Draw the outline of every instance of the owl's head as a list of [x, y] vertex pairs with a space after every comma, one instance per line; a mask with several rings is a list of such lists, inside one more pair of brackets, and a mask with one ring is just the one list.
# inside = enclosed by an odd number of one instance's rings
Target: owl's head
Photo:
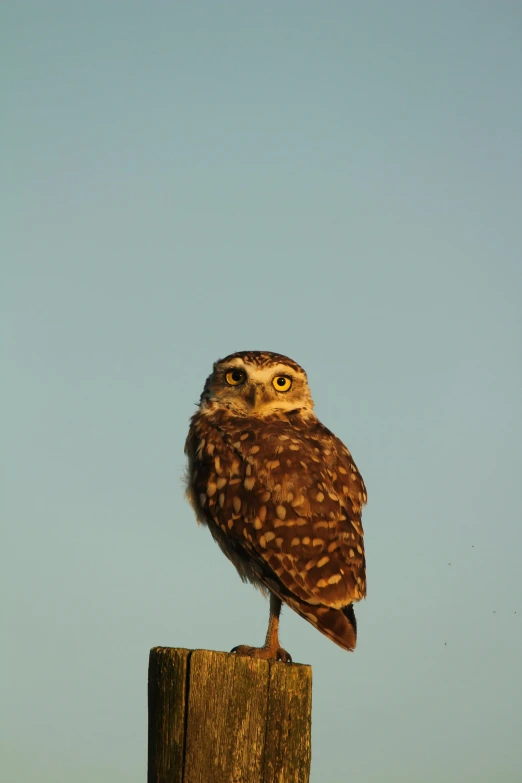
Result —
[[273, 413], [298, 410], [305, 412], [313, 410], [313, 404], [308, 385], [306, 373], [297, 363], [287, 357], [276, 353], [257, 351], [247, 351], [232, 354], [218, 361], [214, 365], [212, 374], [207, 379], [200, 401], [202, 407], [225, 407], [237, 415], [254, 416], [267, 416]]

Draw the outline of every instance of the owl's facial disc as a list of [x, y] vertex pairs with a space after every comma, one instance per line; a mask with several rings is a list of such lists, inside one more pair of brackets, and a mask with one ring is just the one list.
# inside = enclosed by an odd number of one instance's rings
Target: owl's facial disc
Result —
[[278, 411], [303, 410], [312, 410], [313, 406], [305, 374], [294, 366], [287, 365], [280, 361], [275, 361], [272, 365], [268, 364], [260, 365], [254, 361], [245, 361], [244, 357], [235, 356], [233, 358], [216, 363], [212, 376], [208, 379], [203, 398], [211, 403], [224, 405], [239, 414], [246, 415], [265, 416]]

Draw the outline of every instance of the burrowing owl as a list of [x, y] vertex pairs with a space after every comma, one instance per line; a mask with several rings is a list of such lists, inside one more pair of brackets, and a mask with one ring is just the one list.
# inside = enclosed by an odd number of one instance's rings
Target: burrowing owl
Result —
[[240, 645], [235, 652], [261, 658], [291, 661], [289, 654], [279, 646], [278, 629], [282, 601], [344, 649], [353, 650], [356, 644], [356, 624], [353, 603], [366, 595], [365, 566], [361, 512], [366, 499], [365, 485], [347, 448], [315, 416], [305, 371], [290, 358], [271, 352], [249, 351], [235, 353], [215, 363], [202, 393], [198, 410], [192, 419], [185, 449], [188, 456], [188, 496], [199, 521], [208, 526], [215, 540], [243, 578], [270, 593], [270, 617], [265, 644], [261, 649]]

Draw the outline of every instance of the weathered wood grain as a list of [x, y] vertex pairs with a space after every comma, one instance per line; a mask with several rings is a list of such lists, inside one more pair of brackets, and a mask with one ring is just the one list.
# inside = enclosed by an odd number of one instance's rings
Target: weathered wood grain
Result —
[[312, 676], [311, 667], [299, 665], [272, 664], [270, 670], [266, 742], [266, 747], [270, 749], [264, 757], [263, 783], [308, 783], [311, 758], [311, 719], [312, 697]]
[[211, 651], [162, 648], [153, 648], [150, 653], [149, 676], [149, 754], [148, 783], [308, 783], [311, 751], [311, 667], [302, 665], [263, 661], [237, 655]]
[[183, 783], [183, 770], [185, 727], [185, 710], [187, 687], [187, 669], [189, 650], [157, 647], [151, 650], [149, 660], [148, 700], [149, 708], [148, 739], [148, 783]]

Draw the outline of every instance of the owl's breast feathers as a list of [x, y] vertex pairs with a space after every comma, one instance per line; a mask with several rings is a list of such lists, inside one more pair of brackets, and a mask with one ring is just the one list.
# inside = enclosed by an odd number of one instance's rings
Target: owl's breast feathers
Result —
[[366, 596], [365, 563], [361, 514], [366, 498], [364, 483], [349, 452], [341, 442], [312, 415], [302, 416], [299, 412], [262, 419], [231, 415], [221, 408], [212, 412], [201, 410], [193, 417], [186, 445], [189, 461], [188, 494], [199, 520], [205, 523], [243, 578], [265, 586], [339, 645], [347, 649], [355, 648], [356, 629], [352, 603]]

